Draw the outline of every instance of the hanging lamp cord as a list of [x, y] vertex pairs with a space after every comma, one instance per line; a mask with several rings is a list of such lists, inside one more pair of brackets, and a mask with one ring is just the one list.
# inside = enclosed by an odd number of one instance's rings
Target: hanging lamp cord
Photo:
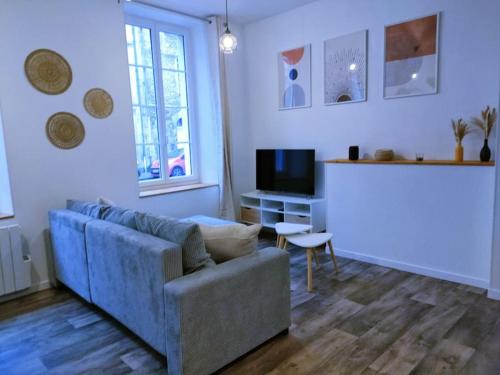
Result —
[[229, 31], [228, 14], [228, 0], [226, 0], [225, 2], [226, 8], [225, 6], [226, 10], [226, 16], [225, 23], [226, 33], [230, 32]]

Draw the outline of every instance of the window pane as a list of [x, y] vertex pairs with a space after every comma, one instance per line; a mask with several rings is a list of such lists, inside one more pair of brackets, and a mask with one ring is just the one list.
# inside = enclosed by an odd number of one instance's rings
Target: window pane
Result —
[[160, 40], [161, 62], [163, 68], [168, 69], [184, 71], [185, 70], [184, 51], [184, 41], [182, 36], [174, 34], [170, 34], [163, 32], [159, 32]]
[[136, 144], [137, 165], [137, 169], [138, 179], [142, 181], [147, 180], [152, 180], [160, 178], [161, 171], [160, 164], [160, 154], [158, 145], [144, 144]]
[[181, 142], [188, 143], [190, 142], [190, 135], [187, 109], [171, 108], [165, 109], [166, 119], [166, 132], [167, 142], [171, 144], [176, 144]]
[[168, 151], [168, 171], [169, 177], [174, 178], [179, 177], [188, 176], [192, 175], [191, 158], [191, 151], [189, 143], [179, 143], [177, 144], [171, 144], [167, 145]]
[[167, 107], [184, 107], [188, 106], [187, 99], [186, 78], [185, 73], [180, 73], [163, 70], [163, 82], [165, 105]]
[[140, 181], [146, 180], [161, 179], [161, 160], [160, 153], [158, 121], [156, 103], [155, 82], [153, 66], [151, 39], [151, 33], [150, 29], [136, 26], [126, 25], [127, 47], [128, 51], [132, 104], [133, 102], [133, 115], [136, 145], [137, 167], [137, 174]]
[[156, 106], [156, 101], [155, 88], [154, 73], [152, 68], [144, 68], [131, 65], [129, 69], [131, 82], [132, 104], [137, 105], [141, 105]]
[[129, 31], [127, 31], [127, 44], [131, 47], [134, 52], [134, 57], [133, 61], [129, 60], [129, 64], [133, 64], [150, 67], [153, 67], [152, 50], [151, 37], [151, 33], [150, 29], [136, 26], [127, 25]]

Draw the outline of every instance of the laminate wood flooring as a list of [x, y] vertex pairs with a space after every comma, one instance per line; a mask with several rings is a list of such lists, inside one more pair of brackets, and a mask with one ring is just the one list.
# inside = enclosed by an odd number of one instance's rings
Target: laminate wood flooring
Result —
[[[493, 375], [500, 374], [500, 302], [487, 299], [484, 290], [338, 257], [341, 273], [335, 274], [329, 255], [320, 253], [320, 268], [314, 267], [314, 293], [307, 293], [305, 250], [291, 247], [292, 323], [288, 334], [279, 335], [217, 372], [224, 375], [237, 374], [367, 374], [450, 374]], [[132, 333], [101, 310], [86, 303], [67, 289], [51, 289], [12, 301], [0, 304], [0, 374], [143, 374], [166, 373], [166, 359], [151, 349]], [[275, 238], [265, 236], [260, 240], [259, 247], [273, 246]]]

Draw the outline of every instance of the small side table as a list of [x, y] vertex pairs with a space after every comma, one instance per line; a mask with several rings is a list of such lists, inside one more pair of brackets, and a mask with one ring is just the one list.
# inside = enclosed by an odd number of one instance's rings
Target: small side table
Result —
[[331, 233], [307, 233], [303, 234], [299, 234], [287, 237], [287, 241], [299, 247], [305, 248], [307, 253], [307, 278], [308, 292], [312, 292], [313, 288], [312, 263], [312, 258], [315, 254], [314, 249], [319, 246], [328, 245], [332, 261], [336, 272], [340, 272], [339, 271], [334, 253], [333, 246], [331, 240], [333, 236]]
[[299, 234], [309, 232], [313, 229], [311, 225], [303, 224], [288, 223], [284, 222], [279, 222], [275, 224], [275, 228], [277, 235], [276, 247], [282, 249], [286, 249], [287, 243], [287, 236]]

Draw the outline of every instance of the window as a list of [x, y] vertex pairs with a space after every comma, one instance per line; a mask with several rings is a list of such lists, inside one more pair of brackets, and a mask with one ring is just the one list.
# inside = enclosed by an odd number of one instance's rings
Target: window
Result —
[[189, 97], [190, 78], [188, 44], [188, 33], [182, 30], [164, 25], [137, 20], [132, 20], [126, 24], [126, 33], [135, 136], [137, 161], [137, 176], [142, 187], [164, 184], [177, 184], [190, 183], [197, 179], [194, 140], [194, 128], [191, 123], [192, 118]]

